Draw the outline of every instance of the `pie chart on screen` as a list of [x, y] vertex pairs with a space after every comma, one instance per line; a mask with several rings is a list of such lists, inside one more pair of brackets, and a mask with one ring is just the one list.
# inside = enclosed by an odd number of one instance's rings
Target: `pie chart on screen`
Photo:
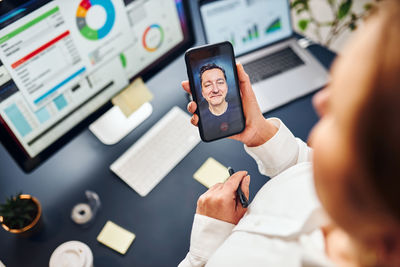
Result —
[[149, 52], [154, 52], [158, 50], [161, 46], [164, 40], [164, 31], [162, 27], [158, 24], [153, 24], [149, 26], [145, 29], [145, 30], [142, 37], [142, 44], [145, 49]]
[[113, 3], [109, 0], [82, 0], [79, 5], [76, 14], [76, 22], [79, 30], [82, 36], [89, 40], [95, 41], [102, 39], [108, 35], [111, 31], [114, 25], [116, 17], [115, 10]]

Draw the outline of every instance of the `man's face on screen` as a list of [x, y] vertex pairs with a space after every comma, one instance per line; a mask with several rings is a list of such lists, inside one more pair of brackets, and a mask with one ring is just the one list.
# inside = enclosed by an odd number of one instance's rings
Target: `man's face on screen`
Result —
[[202, 75], [202, 94], [209, 104], [213, 106], [217, 106], [223, 103], [225, 100], [228, 89], [227, 83], [223, 72], [220, 69], [216, 68], [205, 71]]

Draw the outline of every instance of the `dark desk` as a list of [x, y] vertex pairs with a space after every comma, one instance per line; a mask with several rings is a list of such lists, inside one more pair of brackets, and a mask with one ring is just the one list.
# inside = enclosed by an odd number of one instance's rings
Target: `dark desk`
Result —
[[[31, 174], [26, 175], [18, 167], [2, 146], [0, 146], [0, 202], [4, 201], [5, 197], [20, 191], [36, 196], [42, 204], [45, 226], [40, 234], [30, 239], [21, 239], [0, 229], [0, 259], [7, 266], [48, 266], [49, 258], [56, 247], [62, 243], [71, 240], [78, 240], [84, 242], [93, 250], [95, 266], [176, 266], [184, 257], [188, 251], [191, 226], [198, 196], [205, 192], [206, 188], [193, 179], [192, 175], [208, 157], [212, 156], [226, 166], [233, 166], [235, 170], [248, 170], [252, 177], [250, 189], [252, 198], [267, 179], [259, 173], [255, 162], [245, 153], [241, 144], [231, 140], [222, 140], [209, 144], [201, 143], [177, 166], [161, 182], [147, 197], [142, 198], [109, 170], [109, 165], [114, 161], [175, 104], [185, 110], [187, 102], [185, 95], [180, 86], [180, 81], [186, 79], [186, 73], [183, 55], [147, 83], [155, 97], [152, 102], [154, 109], [152, 116], [115, 146], [105, 146], [86, 129]], [[265, 115], [269, 117], [275, 116], [281, 118], [296, 136], [306, 140], [311, 128], [318, 120], [311, 104], [311, 94]], [[135, 233], [137, 238], [126, 254], [122, 256], [97, 242], [96, 237], [108, 219]], [[103, 206], [94, 224], [88, 229], [83, 229], [73, 223], [70, 218], [71, 209], [75, 204], [84, 200], [84, 192], [87, 188], [98, 193], [102, 201]], [[328, 69], [335, 54], [315, 44], [309, 49]], [[195, 28], [199, 44], [204, 43], [196, 6], [192, 6]], [[193, 4], [198, 1], [189, 1]]]

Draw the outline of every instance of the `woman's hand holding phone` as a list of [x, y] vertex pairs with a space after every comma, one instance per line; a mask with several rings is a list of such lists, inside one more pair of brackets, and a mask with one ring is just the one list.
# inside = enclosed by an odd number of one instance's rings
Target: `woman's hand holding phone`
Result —
[[[243, 107], [244, 114], [246, 119], [246, 123], [245, 130], [239, 134], [228, 137], [231, 139], [237, 140], [243, 143], [249, 147], [255, 147], [263, 144], [275, 135], [278, 129], [273, 124], [266, 120], [261, 112], [251, 85], [249, 77], [240, 63], [237, 63], [237, 68], [239, 84]], [[199, 117], [195, 113], [197, 109], [197, 104], [193, 101], [188, 104], [187, 110], [192, 114], [191, 123], [196, 126], [198, 125]], [[183, 89], [190, 94], [191, 93], [190, 86], [188, 81], [184, 81], [182, 84]]]

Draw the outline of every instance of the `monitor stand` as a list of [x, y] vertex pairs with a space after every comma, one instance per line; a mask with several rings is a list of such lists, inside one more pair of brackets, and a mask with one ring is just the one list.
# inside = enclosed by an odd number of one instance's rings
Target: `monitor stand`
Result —
[[146, 119], [150, 116], [153, 110], [152, 105], [148, 102], [141, 106], [141, 107], [128, 117], [123, 114], [119, 107], [114, 106], [89, 126], [90, 131], [105, 145], [113, 145], [117, 143]]

